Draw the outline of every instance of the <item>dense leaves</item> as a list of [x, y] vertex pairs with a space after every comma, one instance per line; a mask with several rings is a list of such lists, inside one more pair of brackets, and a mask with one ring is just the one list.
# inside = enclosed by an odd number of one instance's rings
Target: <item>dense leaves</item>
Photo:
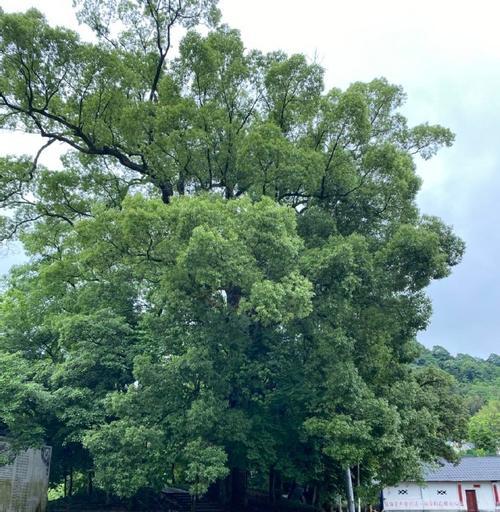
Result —
[[433, 366], [438, 367], [455, 377], [459, 384], [461, 393], [465, 396], [468, 407], [471, 414], [475, 414], [480, 408], [488, 402], [494, 400], [500, 400], [500, 363], [499, 356], [495, 354], [491, 354], [487, 359], [483, 359], [460, 353], [455, 356], [451, 355], [447, 350], [439, 346], [435, 346], [430, 350], [422, 347], [420, 355], [416, 362], [418, 366], [427, 367]]
[[460, 393], [465, 398], [465, 402], [471, 415], [468, 427], [468, 442], [473, 446], [468, 448], [468, 453], [476, 455], [493, 454], [498, 453], [498, 443], [500, 439], [500, 432], [499, 428], [500, 414], [499, 406], [500, 400], [500, 361], [498, 355], [492, 354], [485, 360], [465, 354], [459, 354], [453, 357], [444, 347], [436, 346], [432, 350], [424, 349], [417, 361], [418, 366], [433, 367], [439, 367], [456, 378], [459, 384]]
[[487, 405], [483, 406], [479, 412], [470, 419], [469, 426], [469, 439], [473, 442], [476, 449], [481, 453], [496, 455], [500, 448], [500, 401], [496, 400], [491, 400]]
[[[445, 277], [462, 256], [464, 245], [439, 219], [420, 215], [414, 201], [420, 185], [414, 158], [428, 158], [454, 139], [448, 129], [424, 124], [412, 128], [398, 111], [404, 100], [402, 89], [381, 79], [324, 92], [321, 68], [300, 55], [246, 51], [237, 31], [218, 25], [218, 13], [212, 1], [77, 1], [80, 19], [96, 32], [96, 42], [85, 42], [68, 29], [50, 27], [38, 11], [0, 15], [0, 112], [3, 127], [28, 131], [68, 145], [63, 171], [51, 171], [26, 158], [6, 157], [0, 163], [1, 201], [6, 213], [1, 226], [2, 239], [20, 238], [31, 260], [11, 273], [1, 298], [0, 334], [3, 380], [15, 374], [12, 405], [0, 405], [0, 420], [15, 435], [29, 443], [45, 440], [55, 446], [55, 480], [73, 469], [92, 474], [101, 488], [127, 497], [146, 487], [160, 488], [166, 483], [187, 485], [195, 497], [213, 488], [242, 510], [246, 484], [269, 488], [270, 500], [299, 486], [312, 489], [307, 498], [317, 504], [332, 502], [342, 490], [342, 471], [357, 464], [364, 490], [416, 474], [421, 462], [454, 457], [450, 442], [464, 438], [464, 411], [454, 391], [456, 382], [437, 368], [416, 369], [411, 365], [419, 350], [414, 338], [427, 324], [431, 308], [423, 290], [433, 280]], [[172, 37], [185, 29], [176, 58], [171, 57]], [[208, 32], [195, 30], [199, 22], [210, 25]], [[28, 422], [26, 400], [34, 407]]]

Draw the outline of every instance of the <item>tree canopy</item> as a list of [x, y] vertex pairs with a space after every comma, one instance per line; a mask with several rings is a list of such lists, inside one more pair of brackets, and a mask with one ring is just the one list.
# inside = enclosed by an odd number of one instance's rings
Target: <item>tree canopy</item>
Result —
[[480, 453], [485, 454], [496, 455], [500, 448], [500, 401], [493, 400], [482, 407], [478, 413], [472, 417], [469, 423], [469, 434], [470, 440], [474, 443], [475, 447]]
[[499, 408], [500, 400], [500, 360], [498, 354], [491, 354], [487, 359], [483, 359], [464, 354], [451, 355], [447, 350], [440, 346], [435, 346], [431, 350], [423, 349], [417, 361], [418, 366], [438, 367], [455, 377], [458, 382], [460, 393], [464, 398], [471, 416], [468, 425], [468, 441], [473, 447], [467, 446], [467, 452], [473, 455], [496, 454], [499, 448], [498, 444], [500, 439], [500, 412]]
[[[167, 483], [184, 482], [195, 496], [213, 488], [242, 509], [247, 481], [254, 487], [268, 487], [272, 499], [300, 484], [314, 490], [310, 499], [320, 506], [343, 492], [342, 470], [359, 464], [364, 491], [417, 474], [421, 462], [455, 457], [449, 442], [464, 438], [465, 414], [451, 377], [438, 368], [417, 368], [411, 364], [419, 352], [415, 334], [426, 326], [432, 308], [424, 290], [432, 280], [444, 278], [460, 260], [465, 246], [441, 220], [420, 214], [415, 201], [420, 185], [415, 158], [429, 158], [454, 140], [449, 129], [425, 124], [411, 127], [399, 110], [406, 98], [401, 88], [381, 78], [325, 92], [322, 67], [300, 55], [246, 50], [238, 32], [221, 24], [215, 0], [75, 1], [80, 20], [93, 29], [96, 38], [89, 43], [68, 29], [50, 26], [39, 11], [0, 15], [0, 118], [2, 127], [39, 134], [46, 140], [40, 151], [56, 140], [68, 146], [62, 172], [41, 167], [37, 158], [11, 156], [0, 159], [0, 202], [5, 211], [0, 230], [2, 240], [20, 239], [31, 261], [11, 271], [0, 300], [0, 353], [5, 365], [0, 378], [8, 380], [16, 400], [0, 405], [0, 421], [14, 435], [32, 444], [44, 440], [54, 446], [54, 481], [74, 470], [95, 473], [97, 486], [119, 495], [131, 495], [145, 488], [160, 488]], [[178, 53], [171, 52], [178, 37]]]
[[452, 375], [458, 381], [461, 394], [465, 397], [470, 413], [474, 414], [489, 401], [500, 400], [500, 360], [498, 354], [491, 354], [487, 359], [483, 359], [460, 353], [454, 356], [441, 346], [435, 346], [430, 350], [422, 347], [421, 353], [416, 361], [417, 365], [423, 367], [435, 366]]

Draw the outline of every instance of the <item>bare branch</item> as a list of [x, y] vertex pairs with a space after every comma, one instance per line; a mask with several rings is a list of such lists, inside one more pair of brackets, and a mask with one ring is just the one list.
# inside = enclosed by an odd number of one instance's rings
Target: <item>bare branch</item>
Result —
[[38, 162], [40, 157], [44, 151], [46, 149], [53, 144], [56, 140], [55, 138], [50, 138], [48, 142], [41, 147], [37, 152], [33, 161], [32, 168], [31, 166], [30, 173], [30, 179], [33, 179], [34, 173], [35, 172], [38, 165]]

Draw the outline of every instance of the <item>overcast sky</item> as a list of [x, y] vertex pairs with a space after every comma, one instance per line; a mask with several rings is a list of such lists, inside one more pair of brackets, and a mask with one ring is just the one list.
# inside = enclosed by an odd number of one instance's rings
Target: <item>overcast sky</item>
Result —
[[[412, 124], [423, 122], [439, 123], [452, 129], [456, 135], [455, 147], [443, 151], [430, 162], [418, 162], [418, 172], [425, 180], [418, 199], [423, 212], [442, 217], [467, 242], [467, 253], [462, 263], [449, 278], [435, 283], [428, 289], [433, 301], [434, 313], [428, 330], [420, 335], [420, 341], [429, 346], [440, 344], [452, 352], [464, 352], [483, 357], [492, 352], [499, 352], [500, 310], [500, 208], [498, 204], [500, 187], [500, 38], [498, 34], [499, 0], [477, 0], [473, 3], [448, 0], [307, 0], [222, 0], [220, 4], [225, 22], [239, 29], [248, 48], [304, 53], [326, 68], [326, 87], [344, 87], [356, 80], [366, 81], [381, 76], [403, 86], [409, 97], [404, 112]], [[22, 10], [34, 6], [46, 14], [50, 22], [78, 28], [70, 0], [0, 0], [0, 5], [5, 11]], [[0, 132], [0, 153], [34, 152], [39, 144], [37, 139]], [[22, 253], [13, 247], [0, 251], [0, 274], [22, 258]], [[52, 147], [42, 162], [51, 167], [58, 166], [58, 155], [62, 148]]]

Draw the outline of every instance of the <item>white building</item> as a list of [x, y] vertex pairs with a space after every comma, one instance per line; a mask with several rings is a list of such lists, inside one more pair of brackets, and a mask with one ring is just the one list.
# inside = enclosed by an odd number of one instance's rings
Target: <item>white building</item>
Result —
[[473, 512], [500, 512], [500, 457], [496, 456], [489, 457], [463, 457], [457, 465], [445, 462], [441, 467], [424, 470], [424, 486], [414, 482], [403, 482], [396, 486], [385, 488], [383, 492], [383, 507], [385, 511], [434, 511]]

